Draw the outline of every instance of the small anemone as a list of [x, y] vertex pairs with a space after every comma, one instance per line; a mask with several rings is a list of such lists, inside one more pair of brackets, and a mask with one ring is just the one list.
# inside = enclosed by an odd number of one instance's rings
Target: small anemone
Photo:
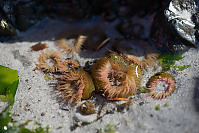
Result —
[[[94, 51], [98, 50], [107, 44], [110, 39], [106, 34], [104, 30], [100, 27], [97, 25], [89, 28], [77, 27], [70, 29], [65, 30], [58, 35], [56, 41], [57, 46], [67, 52], [73, 53], [74, 52], [80, 52], [81, 48], [82, 47], [87, 50]], [[69, 39], [76, 39], [75, 41], [70, 44], [67, 40], [71, 40]]]
[[95, 89], [91, 76], [86, 72], [82, 70], [77, 70], [75, 71], [71, 71], [70, 73], [66, 73], [62, 75], [56, 76], [55, 76], [58, 80], [58, 85], [57, 83], [56, 89], [60, 91], [61, 93], [62, 98], [65, 99], [69, 100], [68, 102], [69, 104], [73, 102], [75, 98], [76, 102], [82, 101], [80, 100], [83, 99], [88, 99], [91, 95], [92, 93]]
[[132, 96], [135, 91], [139, 88], [141, 81], [142, 77], [142, 73], [140, 67], [136, 65], [129, 65], [122, 57], [117, 54], [111, 54], [109, 55], [101, 58], [93, 65], [92, 70], [92, 76], [93, 76], [97, 91], [102, 92], [108, 100], [123, 98], [127, 98], [130, 96]]
[[60, 48], [69, 53], [79, 53], [81, 49], [82, 45], [83, 45], [87, 38], [86, 36], [82, 35], [80, 35], [76, 40], [71, 43], [73, 44], [68, 44], [67, 40], [65, 39], [67, 38], [61, 38], [56, 41], [57, 44], [59, 48]]
[[59, 62], [58, 64], [59, 72], [70, 72], [71, 70], [79, 68], [80, 66], [78, 61], [72, 59], [68, 59], [62, 62]]
[[[39, 70], [40, 70], [44, 72], [57, 72], [58, 68], [58, 63], [59, 63], [61, 59], [60, 58], [60, 54], [59, 52], [45, 51], [46, 52], [42, 52], [40, 55], [38, 59], [38, 64], [36, 64], [36, 68], [34, 69]], [[52, 63], [54, 64], [52, 65], [50, 65], [51, 62]], [[48, 64], [48, 59], [50, 62], [50, 63], [49, 62]]]
[[96, 109], [95, 111], [93, 103], [89, 101], [86, 101], [79, 106], [79, 110], [82, 114], [86, 115], [95, 114], [96, 113]]
[[[154, 98], [155, 99], [163, 99], [172, 94], [174, 91], [176, 87], [175, 86], [175, 81], [174, 77], [170, 74], [165, 72], [159, 72], [157, 73], [150, 78], [147, 84], [147, 85], [149, 92], [147, 95], [148, 96], [150, 96]], [[163, 92], [162, 92], [159, 93], [155, 91], [155, 88], [159, 82], [166, 82], [168, 85], [167, 89]]]

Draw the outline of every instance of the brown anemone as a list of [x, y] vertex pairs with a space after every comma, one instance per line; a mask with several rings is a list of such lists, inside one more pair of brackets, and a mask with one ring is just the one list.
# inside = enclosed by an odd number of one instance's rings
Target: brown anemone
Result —
[[95, 89], [92, 79], [88, 73], [82, 70], [79, 70], [75, 71], [71, 71], [70, 73], [66, 73], [62, 75], [55, 77], [58, 79], [58, 83], [56, 87], [56, 89], [60, 91], [61, 93], [62, 98], [67, 99], [69, 104], [73, 102], [75, 98], [76, 103], [77, 102], [81, 101], [81, 99], [88, 99], [91, 95], [92, 93]]
[[66, 38], [61, 38], [56, 41], [57, 44], [59, 48], [60, 48], [69, 53], [79, 53], [81, 49], [82, 45], [83, 45], [87, 38], [86, 36], [82, 35], [81, 35], [70, 44], [67, 42]]
[[142, 78], [142, 75], [140, 67], [136, 65], [130, 65], [120, 56], [116, 54], [110, 54], [110, 55], [103, 57], [96, 62], [92, 68], [92, 73], [96, 87], [96, 89], [104, 94], [106, 98], [112, 100], [112, 99], [127, 98], [130, 96], [132, 96], [134, 92], [138, 89]]
[[[36, 64], [36, 68], [34, 69], [40, 70], [44, 72], [56, 72], [58, 69], [58, 63], [59, 63], [61, 59], [60, 58], [60, 54], [59, 52], [45, 51], [46, 52], [42, 52], [39, 57], [38, 60], [38, 64]], [[49, 59], [49, 64], [48, 62]], [[52, 66], [51, 64], [52, 62]]]
[[[170, 74], [165, 72], [161, 72], [157, 73], [150, 78], [148, 82], [148, 86], [149, 94], [148, 92], [147, 96], [150, 96], [154, 98], [155, 99], [163, 99], [172, 94], [174, 91], [176, 87], [175, 86], [175, 81], [174, 77]], [[169, 85], [168, 86], [164, 92], [157, 92], [156, 93], [155, 88], [159, 82], [165, 82]]]
[[64, 62], [59, 62], [58, 64], [59, 72], [68, 72], [72, 71], [72, 70], [80, 67], [79, 62], [75, 60], [71, 59], [67, 59], [67, 60], [62, 61]]

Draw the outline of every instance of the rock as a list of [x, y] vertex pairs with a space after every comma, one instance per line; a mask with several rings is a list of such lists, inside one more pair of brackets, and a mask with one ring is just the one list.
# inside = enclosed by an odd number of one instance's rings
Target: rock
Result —
[[125, 37], [123, 38], [130, 39], [134, 39], [134, 38], [138, 39], [142, 38], [143, 32], [144, 32], [144, 28], [141, 24], [137, 23], [132, 23], [132, 22], [131, 20], [127, 20], [125, 21], [121, 21], [116, 27], [117, 31]]
[[16, 24], [18, 29], [22, 31], [26, 31], [29, 27], [33, 25], [38, 21], [41, 14], [40, 15], [37, 11], [37, 3], [32, 1], [30, 2], [23, 2], [21, 1], [17, 3], [15, 9]]
[[196, 27], [195, 23], [194, 23], [192, 18], [195, 16], [195, 18], [197, 18], [196, 11], [197, 6], [196, 5], [194, 1], [195, 0], [174, 0], [170, 2], [169, 7], [169, 8], [165, 10], [165, 16], [166, 16], [168, 21], [179, 35], [184, 39], [188, 41], [193, 45], [195, 46], [198, 43], [195, 36], [196, 29], [194, 28]]
[[184, 49], [184, 46], [197, 46], [197, 44], [199, 44], [197, 36], [198, 32], [198, 15], [197, 11], [198, 5], [197, 6], [194, 0], [172, 0], [167, 6], [166, 8], [160, 10], [156, 15], [153, 22], [151, 29], [151, 35], [152, 39], [156, 44], [160, 50], [162, 50], [166, 48], [172, 51], [180, 50]]
[[164, 0], [159, 1], [161, 0], [126, 0], [128, 8], [129, 7], [131, 11], [131, 13], [135, 14], [139, 14], [139, 16], [144, 16], [150, 13], [152, 13], [156, 10], [158, 9], [161, 4], [162, 1], [166, 1]]
[[13, 1], [9, 1], [6, 0], [2, 1], [0, 5], [1, 9], [0, 8], [2, 16], [4, 16], [6, 20], [10, 23], [15, 27], [16, 26], [15, 23], [14, 6], [14, 2]]
[[15, 28], [9, 23], [4, 19], [0, 17], [0, 36], [3, 36], [8, 37], [17, 35]]

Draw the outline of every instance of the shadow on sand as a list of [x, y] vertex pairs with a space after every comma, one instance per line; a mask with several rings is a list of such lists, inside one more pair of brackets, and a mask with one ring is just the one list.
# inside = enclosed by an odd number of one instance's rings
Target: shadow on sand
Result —
[[195, 78], [196, 82], [195, 83], [194, 93], [193, 100], [195, 107], [196, 110], [199, 114], [199, 78]]

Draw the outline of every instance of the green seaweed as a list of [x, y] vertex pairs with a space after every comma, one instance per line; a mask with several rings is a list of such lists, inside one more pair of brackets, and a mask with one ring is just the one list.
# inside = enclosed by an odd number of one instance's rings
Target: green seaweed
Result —
[[116, 132], [118, 128], [115, 124], [111, 123], [108, 123], [104, 129], [100, 128], [99, 130], [98, 128], [98, 133], [116, 133]]
[[16, 122], [14, 120], [13, 122], [9, 112], [12, 107], [14, 103], [14, 100], [18, 85], [19, 81], [18, 75], [18, 71], [0, 65], [0, 100], [1, 102], [5, 102], [8, 104], [2, 112], [0, 112], [0, 133], [48, 133], [49, 129], [48, 125], [46, 128], [42, 128], [40, 124], [36, 129], [30, 130], [24, 127], [31, 121], [28, 121], [18, 126], [15, 125]]
[[180, 53], [166, 53], [168, 54], [164, 53], [160, 54], [160, 56], [158, 58], [163, 69], [163, 71], [167, 71], [171, 69], [171, 68], [175, 68], [177, 70], [182, 71], [190, 67], [190, 65], [185, 65], [179, 66], [181, 65], [175, 65], [175, 62], [180, 60], [184, 58], [182, 55], [182, 53], [178, 52]]
[[7, 102], [7, 106], [0, 114], [0, 132], [4, 132], [4, 130], [7, 126], [11, 119], [9, 115], [9, 111], [14, 103], [14, 99], [18, 85], [19, 80], [18, 75], [18, 71], [0, 65], [0, 101]]
[[14, 97], [17, 89], [19, 79], [18, 78], [18, 72], [15, 70], [0, 65], [0, 100], [5, 102], [9, 102], [11, 106], [12, 104], [13, 106], [14, 101]]
[[192, 65], [184, 65], [180, 66], [178, 65], [174, 65], [173, 67], [178, 70], [181, 71], [182, 71], [190, 67]]
[[146, 93], [147, 92], [147, 88], [144, 86], [142, 86], [140, 90], [141, 93]]
[[59, 130], [57, 129], [62, 129], [64, 127], [60, 126], [55, 129]]
[[160, 104], [158, 104], [155, 108], [156, 111], [160, 110]]
[[163, 69], [163, 71], [167, 71], [171, 69], [170, 68], [174, 66], [176, 61], [178, 61], [184, 58], [185, 57], [183, 57], [181, 52], [177, 53], [163, 53], [159, 55], [158, 60], [159, 60], [161, 65]]

